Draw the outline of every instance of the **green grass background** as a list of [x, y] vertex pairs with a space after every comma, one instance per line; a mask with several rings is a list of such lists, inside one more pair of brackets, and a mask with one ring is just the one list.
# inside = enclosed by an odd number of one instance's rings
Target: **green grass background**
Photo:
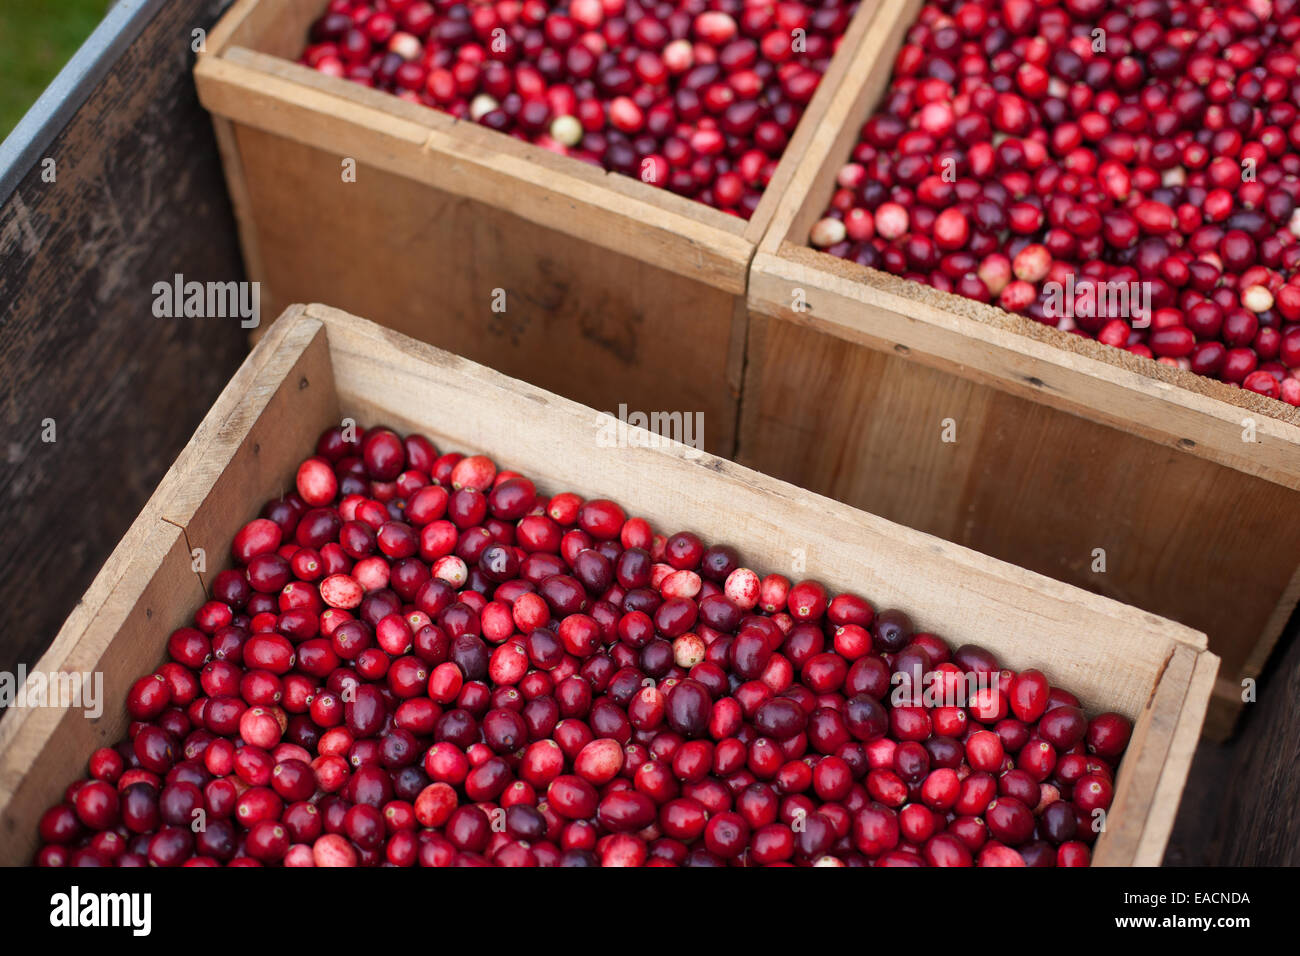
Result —
[[93, 30], [112, 4], [112, 0], [0, 0], [0, 139], [6, 137], [49, 83]]

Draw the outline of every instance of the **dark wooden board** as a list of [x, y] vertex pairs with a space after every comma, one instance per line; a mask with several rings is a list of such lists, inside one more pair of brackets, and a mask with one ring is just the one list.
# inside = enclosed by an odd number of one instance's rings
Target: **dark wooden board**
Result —
[[1295, 811], [1300, 798], [1300, 612], [1293, 617], [1269, 662], [1257, 690], [1257, 702], [1245, 705], [1237, 736], [1226, 744], [1201, 742], [1192, 767], [1165, 857], [1166, 865], [1275, 866], [1300, 866], [1300, 818]]
[[[103, 70], [75, 69], [93, 88], [67, 94], [85, 101], [66, 119], [52, 110], [50, 124], [8, 155], [31, 160], [26, 172], [4, 171], [17, 185], [0, 206], [0, 574], [0, 671], [36, 661], [246, 352], [247, 333], [236, 320], [154, 318], [152, 285], [179, 273], [198, 281], [243, 279], [242, 263], [209, 117], [198, 104], [192, 81], [191, 31], [210, 28], [227, 4], [218, 0], [174, 0], [162, 5], [127, 44]], [[56, 442], [42, 442], [42, 421], [54, 418]], [[55, 160], [55, 183], [41, 180], [46, 156]], [[93, 59], [103, 52], [88, 45], [77, 56]]]

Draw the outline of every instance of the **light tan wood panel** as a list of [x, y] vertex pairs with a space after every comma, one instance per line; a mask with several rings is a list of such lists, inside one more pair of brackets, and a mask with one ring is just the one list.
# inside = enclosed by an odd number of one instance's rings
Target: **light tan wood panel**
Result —
[[[1158, 866], [1163, 862], [1165, 850], [1186, 788], [1189, 772], [1200, 737], [1199, 729], [1207, 712], [1207, 704], [1220, 662], [1211, 652], [1197, 656], [1159, 780], [1147, 814], [1147, 822], [1134, 853], [1135, 865]], [[1194, 791], [1188, 794], [1191, 800], [1201, 800], [1202, 795]]]
[[216, 56], [234, 44], [256, 48], [266, 54], [293, 59], [299, 55], [307, 42], [310, 26], [328, 6], [328, 0], [276, 0], [270, 3], [259, 0], [238, 0], [224, 16], [208, 37], [207, 52]]
[[[743, 463], [885, 517], [1204, 630], [1224, 663], [1218, 693], [1232, 713], [1240, 708], [1240, 679], [1259, 675], [1262, 647], [1272, 647], [1296, 598], [1295, 568], [1300, 567], [1300, 513], [1290, 489], [911, 361], [910, 355], [849, 344], [838, 336], [802, 325], [754, 316], [740, 450]], [[957, 443], [942, 442], [941, 420], [953, 417]], [[1220, 737], [1231, 724], [1216, 706], [1211, 725]], [[1105, 572], [1094, 571], [1095, 549], [1104, 549]]]
[[[784, 243], [777, 255], [757, 253], [751, 274], [749, 296], [751, 311], [831, 331], [848, 341], [890, 351], [902, 344], [913, 361], [1052, 407], [1300, 491], [1300, 409], [1030, 321], [986, 305], [848, 262], [793, 243]], [[793, 289], [803, 289], [808, 308], [796, 314], [791, 307]], [[1249, 418], [1251, 441], [1242, 440]]]
[[[969, 511], [966, 493], [968, 475], [981, 468], [976, 440], [987, 418], [989, 392], [929, 369], [917, 368], [881, 352], [850, 345], [832, 334], [755, 314], [751, 319], [739, 460], [750, 467], [858, 506], [913, 528], [953, 539], [953, 530], [967, 526]], [[952, 420], [956, 442], [943, 441], [947, 420]]]
[[[313, 452], [319, 432], [342, 421], [332, 383], [332, 371], [325, 333], [319, 323], [304, 321], [293, 324], [232, 413], [209, 435], [202, 436], [190, 469], [192, 479], [171, 489], [172, 495], [159, 505], [164, 518], [184, 530], [189, 549], [204, 548], [207, 566], [200, 576], [208, 587], [215, 574], [230, 564], [231, 522], [242, 524], [258, 516], [264, 503], [294, 490], [296, 464]], [[214, 446], [229, 454], [212, 452]]]
[[[1115, 781], [1114, 799], [1104, 818], [1104, 829], [1095, 849], [1093, 863], [1102, 866], [1132, 865], [1137, 862], [1144, 835], [1153, 812], [1166, 762], [1173, 754], [1173, 741], [1179, 738], [1178, 729], [1197, 663], [1199, 655], [1185, 647], [1178, 647], [1170, 654], [1141, 716], [1137, 722]], [[1162, 853], [1172, 821], [1161, 812], [1153, 829], [1159, 834], [1151, 843], [1157, 843]], [[1191, 756], [1180, 751], [1174, 758], [1185, 761]], [[1149, 864], [1160, 862], [1158, 853], [1153, 860], [1144, 861]], [[1185, 778], [1187, 765], [1183, 762], [1182, 773]]]
[[[729, 454], [733, 448], [739, 382], [734, 380], [744, 327], [731, 321], [736, 297], [702, 283], [636, 262], [593, 243], [556, 239], [555, 233], [497, 209], [363, 166], [355, 183], [339, 183], [338, 158], [246, 127], [239, 132], [268, 291], [279, 302], [313, 298], [370, 315], [387, 326], [614, 414], [620, 401], [633, 410], [703, 412], [706, 446]], [[497, 290], [503, 290], [505, 312], [493, 311]]]

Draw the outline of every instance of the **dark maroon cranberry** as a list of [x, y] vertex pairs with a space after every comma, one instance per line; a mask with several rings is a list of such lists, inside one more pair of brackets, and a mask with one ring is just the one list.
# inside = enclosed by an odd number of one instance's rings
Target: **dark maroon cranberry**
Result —
[[846, 701], [844, 709], [844, 725], [856, 740], [867, 742], [883, 736], [889, 728], [889, 717], [883, 706], [873, 696], [866, 694], [859, 694]]
[[490, 711], [486, 714], [482, 723], [482, 730], [485, 742], [497, 753], [513, 752], [523, 746], [528, 740], [528, 728], [522, 716], [510, 710], [499, 709]]
[[495, 583], [501, 583], [517, 577], [519, 569], [519, 562], [512, 548], [496, 544], [492, 544], [485, 548], [479, 558], [479, 568], [488, 579]]
[[696, 680], [686, 679], [677, 684], [668, 692], [666, 704], [666, 718], [669, 725], [673, 730], [688, 738], [700, 737], [706, 733], [712, 710], [712, 700], [707, 689]]
[[952, 662], [963, 670], [975, 673], [993, 673], [1000, 670], [997, 660], [991, 652], [973, 645], [962, 645], [953, 652]]
[[729, 633], [735, 630], [740, 622], [743, 612], [725, 596], [721, 594], [713, 594], [701, 598], [698, 604], [698, 614], [703, 623], [717, 631]]
[[540, 584], [539, 593], [546, 601], [554, 614], [559, 618], [584, 611], [588, 604], [589, 598], [582, 584], [575, 578], [567, 575], [559, 574], [547, 578]]
[[604, 594], [613, 583], [614, 573], [610, 563], [599, 551], [587, 549], [578, 553], [574, 561], [574, 574], [590, 595], [597, 596]]
[[873, 627], [876, 644], [884, 651], [892, 653], [902, 650], [911, 640], [913, 629], [912, 621], [906, 613], [895, 609], [888, 609], [881, 612], [876, 616]]
[[158, 831], [148, 843], [148, 858], [151, 865], [159, 867], [170, 867], [179, 866], [193, 854], [194, 840], [189, 828], [167, 826]]
[[506, 809], [505, 820], [506, 831], [512, 836], [520, 840], [530, 842], [538, 842], [544, 839], [547, 831], [547, 826], [545, 818], [536, 808], [527, 805], [517, 804]]
[[450, 653], [450, 660], [460, 668], [465, 679], [469, 681], [483, 680], [487, 678], [490, 659], [490, 652], [485, 642], [478, 635], [466, 633], [454, 639]]
[[782, 741], [792, 738], [803, 731], [807, 723], [807, 716], [803, 708], [793, 701], [777, 698], [766, 702], [759, 707], [754, 718], [754, 727], [764, 735]]
[[351, 701], [345, 701], [344, 708], [346, 722], [349, 730], [355, 737], [371, 737], [376, 735], [382, 730], [388, 714], [386, 703], [381, 693], [374, 685], [361, 683], [354, 690]]
[[733, 548], [723, 545], [714, 545], [704, 551], [700, 565], [699, 572], [703, 578], [722, 584], [730, 574], [740, 566], [739, 554]]
[[1067, 802], [1058, 800], [1050, 804], [1044, 809], [1039, 818], [1039, 828], [1043, 835], [1054, 844], [1058, 845], [1073, 840], [1077, 829], [1077, 822], [1074, 808]]

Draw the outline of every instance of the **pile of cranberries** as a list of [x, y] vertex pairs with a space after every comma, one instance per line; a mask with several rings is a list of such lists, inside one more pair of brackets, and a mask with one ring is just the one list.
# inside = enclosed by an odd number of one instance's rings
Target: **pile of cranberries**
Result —
[[333, 0], [313, 26], [302, 62], [324, 73], [354, 80], [667, 189], [747, 219], [751, 216], [857, 5], [845, 0], [483, 0]]
[[[892, 82], [839, 178], [829, 211], [812, 229], [811, 243], [830, 253], [1021, 314], [1138, 354], [1300, 406], [1300, 0], [931, 0], [922, 10], [895, 62]], [[1137, 283], [1147, 284], [1151, 309], [1136, 315], [1118, 298], [1099, 297], [1120, 308], [1092, 308], [1084, 300]], [[1067, 288], [1073, 276], [1074, 309], [1049, 293]]]
[[[989, 652], [916, 631], [903, 611], [875, 609], [859, 597], [748, 570], [729, 546], [706, 546], [689, 531], [664, 537], [611, 501], [539, 495], [532, 481], [481, 456], [441, 455], [427, 439], [378, 428], [352, 436], [334, 427], [297, 471], [297, 492], [272, 502], [233, 539], [234, 568], [216, 575], [208, 602], [166, 641], [169, 660], [129, 689], [129, 738], [92, 754], [88, 771], [39, 822], [41, 865], [866, 865], [1085, 865], [1112, 797], [1114, 774], [1132, 729], [1117, 713], [1087, 719], [1075, 698], [1035, 671], [1004, 671]], [[900, 673], [918, 682], [899, 701]], [[962, 686], [978, 688], [958, 704]]]

